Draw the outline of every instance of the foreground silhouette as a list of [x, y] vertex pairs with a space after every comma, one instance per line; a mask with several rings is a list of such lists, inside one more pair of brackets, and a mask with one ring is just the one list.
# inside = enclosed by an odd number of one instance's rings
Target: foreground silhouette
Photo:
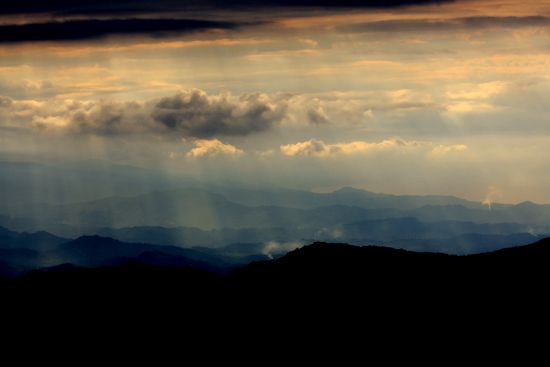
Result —
[[[183, 312], [187, 310], [204, 311], [214, 308], [223, 313], [230, 309], [254, 311], [255, 307], [269, 307], [297, 305], [301, 307], [325, 307], [329, 305], [359, 307], [387, 312], [392, 310], [402, 312], [441, 312], [461, 309], [469, 311], [482, 304], [495, 310], [515, 304], [532, 304], [539, 307], [545, 303], [550, 256], [550, 239], [545, 239], [533, 244], [479, 255], [457, 256], [433, 253], [420, 253], [375, 246], [360, 247], [343, 244], [316, 243], [291, 252], [279, 259], [255, 262], [226, 273], [217, 272], [204, 267], [193, 267], [194, 263], [176, 261], [160, 253], [146, 253], [117, 265], [92, 268], [79, 267], [67, 264], [28, 273], [18, 278], [2, 280], [1, 285], [7, 304], [30, 306], [39, 309], [70, 310], [94, 308], [94, 312], [111, 312], [126, 310], [168, 310]], [[488, 311], [476, 308], [477, 313]]]

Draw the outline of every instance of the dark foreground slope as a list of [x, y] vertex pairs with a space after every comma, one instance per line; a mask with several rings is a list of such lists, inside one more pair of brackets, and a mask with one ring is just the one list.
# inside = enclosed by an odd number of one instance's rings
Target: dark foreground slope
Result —
[[212, 345], [234, 345], [235, 350], [244, 350], [252, 345], [282, 349], [316, 339], [326, 346], [313, 349], [317, 356], [321, 348], [329, 350], [339, 343], [358, 343], [358, 351], [370, 348], [364, 340], [374, 340], [387, 347], [416, 345], [420, 352], [441, 344], [456, 352], [462, 343], [482, 347], [496, 336], [509, 340], [526, 335], [536, 335], [548, 325], [547, 296], [550, 253], [550, 239], [530, 245], [486, 254], [460, 257], [433, 253], [418, 253], [380, 247], [359, 247], [342, 244], [316, 243], [291, 252], [276, 260], [255, 262], [226, 274], [190, 267], [187, 263], [159, 266], [149, 260], [146, 265], [135, 258], [120, 265], [94, 268], [77, 267], [69, 264], [30, 273], [18, 278], [0, 280], [1, 309], [7, 335], [21, 334], [22, 339], [34, 334], [42, 337], [44, 330], [61, 330], [64, 335], [79, 341], [79, 337], [96, 335], [117, 345], [123, 340], [146, 340], [148, 345], [172, 343], [182, 349], [184, 339], [211, 349]]
[[130, 307], [134, 309], [169, 309], [181, 311], [190, 308], [204, 309], [214, 307], [219, 312], [229, 307], [248, 308], [256, 304], [266, 306], [283, 305], [284, 310], [293, 305], [316, 307], [332, 304], [409, 310], [465, 307], [469, 308], [481, 303], [496, 308], [533, 302], [540, 305], [546, 297], [550, 268], [550, 238], [531, 245], [507, 249], [481, 255], [459, 256], [431, 253], [420, 253], [381, 247], [360, 247], [343, 244], [316, 243], [291, 252], [277, 260], [254, 262], [225, 275], [192, 267], [193, 263], [140, 262], [139, 258], [117, 266], [86, 268], [67, 265], [29, 273], [22, 277], [2, 282], [2, 289], [8, 304], [27, 301], [36, 307], [57, 305], [62, 308], [72, 307], [76, 304], [86, 308], [96, 303], [111, 309]]

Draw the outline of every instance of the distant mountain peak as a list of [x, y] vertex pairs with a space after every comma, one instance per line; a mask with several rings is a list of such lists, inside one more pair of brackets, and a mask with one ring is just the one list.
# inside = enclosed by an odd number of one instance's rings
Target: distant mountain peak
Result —
[[85, 248], [114, 247], [122, 244], [122, 242], [116, 239], [95, 235], [85, 235], [87, 236], [82, 236], [74, 240], [68, 242], [61, 246], [67, 248], [71, 247], [76, 248], [82, 248], [87, 247]]
[[339, 189], [334, 191], [335, 192], [365, 192], [365, 190], [355, 188], [351, 186], [344, 186]]
[[366, 190], [357, 188], [350, 186], [345, 186], [341, 188], [332, 192], [331, 194], [356, 194], [366, 196], [375, 196], [379, 194]]
[[524, 201], [519, 203], [515, 206], [518, 207], [529, 208], [533, 208], [538, 206], [539, 205], [531, 201]]
[[117, 240], [109, 237], [107, 237], [96, 235], [86, 235], [79, 237], [71, 242], [75, 243], [79, 243], [88, 242], [86, 243], [93, 242], [99, 242], [97, 241], [108, 242], [119, 243], [121, 242]]

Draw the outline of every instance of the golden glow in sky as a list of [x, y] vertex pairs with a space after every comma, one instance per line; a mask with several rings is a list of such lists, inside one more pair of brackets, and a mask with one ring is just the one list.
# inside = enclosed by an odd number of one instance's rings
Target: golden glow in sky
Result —
[[[550, 203], [550, 124], [548, 120], [550, 113], [550, 1], [461, 0], [398, 7], [304, 8], [281, 7], [251, 11], [238, 8], [223, 10], [216, 8], [166, 14], [147, 8], [135, 14], [70, 14], [39, 9], [28, 13], [17, 9], [0, 14], [0, 124], [0, 154], [6, 159], [81, 159], [92, 157], [205, 175], [213, 179], [230, 171], [245, 179], [262, 179], [278, 185], [314, 188], [353, 185], [393, 193], [450, 194], [481, 200], [496, 189], [503, 201], [535, 200]], [[102, 32], [76, 34], [72, 40], [51, 28], [51, 23], [90, 21]], [[204, 23], [188, 22], [192, 17]]]

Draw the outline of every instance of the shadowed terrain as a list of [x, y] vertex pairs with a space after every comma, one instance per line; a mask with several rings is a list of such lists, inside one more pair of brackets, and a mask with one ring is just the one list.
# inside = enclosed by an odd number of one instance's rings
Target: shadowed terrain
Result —
[[[437, 306], [437, 312], [442, 312], [441, 306], [455, 311], [460, 307], [471, 307], [477, 303], [499, 307], [507, 307], [520, 301], [526, 304], [543, 304], [550, 269], [547, 265], [550, 260], [550, 241], [545, 239], [530, 245], [511, 248], [477, 255], [457, 256], [438, 253], [421, 253], [374, 246], [361, 247], [344, 244], [315, 243], [293, 251], [277, 259], [255, 262], [235, 268], [232, 272], [222, 272], [181, 256], [158, 252], [145, 251], [130, 259], [119, 259], [119, 264], [90, 268], [67, 264], [33, 271], [14, 279], [3, 281], [3, 293], [10, 302], [19, 302], [23, 299], [42, 304], [44, 299], [49, 299], [47, 307], [66, 307], [67, 302], [85, 307], [107, 304], [114, 309], [130, 307], [172, 310], [177, 313], [187, 309], [204, 310], [213, 308], [225, 312], [235, 307], [239, 310], [248, 309], [254, 305], [271, 308], [296, 304], [306, 307], [348, 304], [351, 308], [358, 306], [390, 312], [401, 308], [425, 312]], [[85, 238], [65, 245], [80, 253], [86, 249], [90, 238]], [[104, 241], [102, 246], [122, 246], [117, 242]]]

